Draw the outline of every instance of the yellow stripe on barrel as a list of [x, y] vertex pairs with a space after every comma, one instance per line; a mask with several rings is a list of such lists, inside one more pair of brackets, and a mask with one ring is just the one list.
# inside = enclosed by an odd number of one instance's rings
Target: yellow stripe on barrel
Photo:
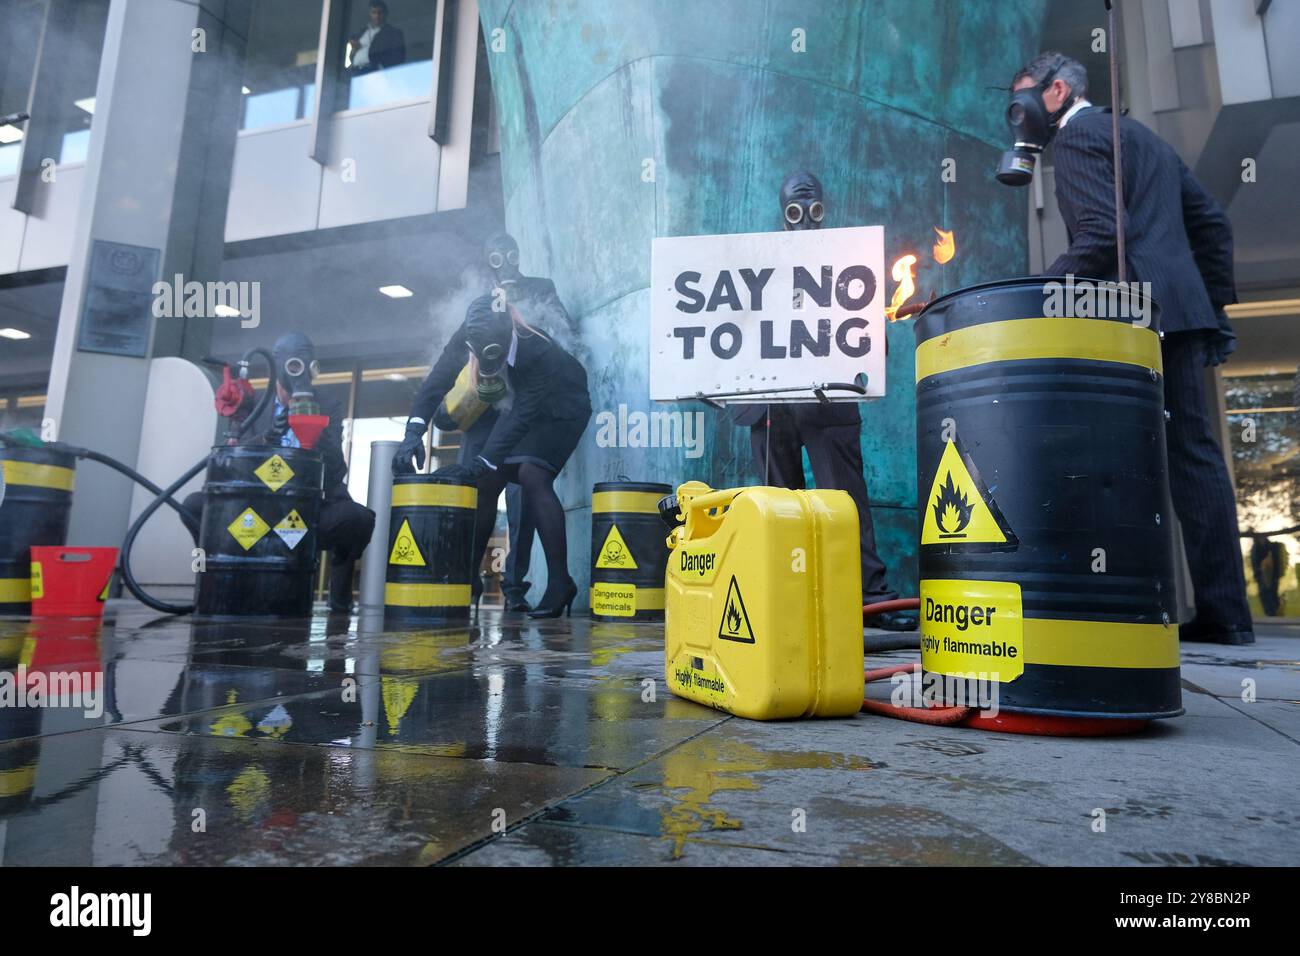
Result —
[[658, 503], [664, 495], [653, 492], [616, 491], [612, 492], [595, 492], [592, 497], [592, 513], [642, 513], [658, 515]]
[[1148, 669], [1179, 667], [1180, 657], [1177, 626], [1033, 618], [1023, 618], [1024, 660], [1026, 664], [1063, 666]]
[[928, 377], [982, 364], [1022, 360], [1071, 359], [1110, 362], [1139, 366], [1162, 372], [1159, 337], [1152, 329], [1114, 321], [1080, 318], [1049, 318], [1044, 317], [996, 321], [954, 330], [921, 342], [916, 348], [916, 378], [918, 382]]
[[75, 482], [75, 473], [73, 469], [54, 465], [48, 465], [9, 459], [4, 459], [0, 464], [3, 468], [5, 483], [9, 485], [21, 485], [47, 488], [64, 491], [73, 491]]
[[469, 607], [471, 600], [471, 588], [470, 584], [460, 585], [448, 585], [417, 583], [394, 583], [390, 582], [385, 584], [385, 605], [400, 607]]
[[473, 487], [443, 484], [394, 484], [392, 496], [392, 507], [420, 506], [425, 507], [452, 507], [474, 509], [477, 505], [477, 489]]

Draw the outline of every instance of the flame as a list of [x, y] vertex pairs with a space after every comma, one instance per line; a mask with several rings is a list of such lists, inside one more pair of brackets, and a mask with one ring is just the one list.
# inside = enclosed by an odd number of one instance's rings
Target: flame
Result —
[[911, 254], [906, 254], [897, 259], [891, 268], [891, 276], [898, 284], [891, 300], [890, 306], [885, 309], [886, 317], [891, 321], [895, 321], [898, 308], [904, 304], [915, 292], [915, 272], [914, 268], [918, 256]]
[[947, 535], [957, 535], [964, 531], [971, 518], [974, 505], [968, 499], [965, 493], [956, 488], [951, 471], [949, 471], [944, 485], [940, 487], [939, 493], [932, 505], [939, 531]]
[[935, 232], [938, 238], [933, 247], [933, 255], [936, 262], [943, 265], [948, 262], [955, 256], [955, 247], [953, 230], [946, 231], [934, 226]]
[[729, 602], [726, 611], [727, 622], [730, 633], [738, 634], [742, 621], [741, 617], [733, 602]]

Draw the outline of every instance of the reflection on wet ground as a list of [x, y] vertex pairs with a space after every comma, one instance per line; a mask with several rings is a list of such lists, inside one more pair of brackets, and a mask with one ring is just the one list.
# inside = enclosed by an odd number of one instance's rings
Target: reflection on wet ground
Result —
[[[1189, 644], [1184, 653], [1184, 717], [1112, 741], [1035, 738], [911, 724], [877, 717], [765, 724], [745, 721], [672, 697], [663, 686], [662, 626], [567, 620], [538, 622], [488, 611], [468, 626], [393, 632], [364, 619], [320, 616], [303, 622], [204, 623], [155, 616], [130, 602], [113, 602], [107, 622], [0, 620], [0, 864], [655, 864], [678, 865], [994, 864], [1295, 863], [1299, 846], [1295, 792], [1300, 779], [1300, 629], [1274, 628], [1248, 649]], [[878, 662], [909, 660], [915, 652], [893, 652]]]

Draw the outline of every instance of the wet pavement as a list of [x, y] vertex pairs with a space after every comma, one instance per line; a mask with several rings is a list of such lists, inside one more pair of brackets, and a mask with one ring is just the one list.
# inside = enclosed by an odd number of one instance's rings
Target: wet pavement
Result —
[[[346, 616], [291, 623], [200, 623], [157, 615], [129, 602], [111, 602], [106, 622], [0, 620], [0, 692], [23, 676], [30, 693], [21, 705], [0, 695], [0, 865], [450, 864], [455, 865], [839, 865], [850, 864], [1258, 865], [1300, 863], [1300, 627], [1263, 627], [1253, 647], [1184, 646], [1184, 715], [1131, 736], [1107, 739], [1046, 738], [920, 725], [879, 717], [776, 723], [747, 722], [674, 697], [663, 686], [662, 626], [569, 620], [536, 622], [487, 610], [476, 625], [395, 633]], [[870, 655], [871, 667], [916, 659], [915, 650]]]

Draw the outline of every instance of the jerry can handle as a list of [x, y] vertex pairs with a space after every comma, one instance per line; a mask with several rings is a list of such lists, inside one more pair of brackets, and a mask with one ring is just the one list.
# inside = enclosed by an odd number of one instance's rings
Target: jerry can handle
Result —
[[736, 496], [746, 489], [742, 488], [734, 488], [717, 491], [691, 498], [682, 502], [681, 506], [684, 513], [695, 510], [711, 510], [715, 508], [726, 508]]

